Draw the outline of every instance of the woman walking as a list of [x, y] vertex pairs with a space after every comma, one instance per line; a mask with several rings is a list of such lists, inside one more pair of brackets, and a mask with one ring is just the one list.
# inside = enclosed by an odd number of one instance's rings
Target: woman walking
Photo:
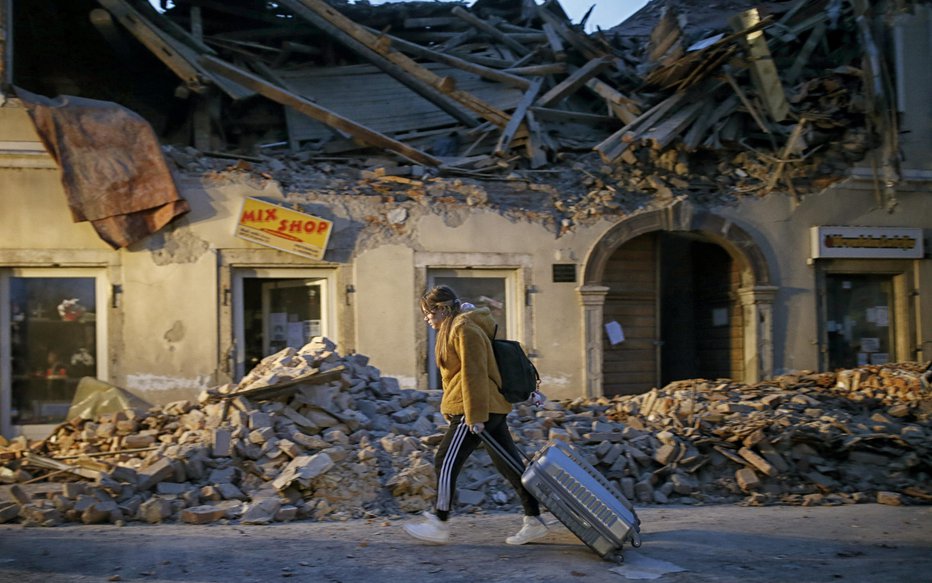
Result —
[[[457, 476], [466, 460], [481, 442], [478, 433], [485, 431], [516, 459], [521, 459], [508, 428], [506, 419], [513, 406], [498, 391], [501, 380], [490, 344], [496, 325], [488, 308], [477, 308], [460, 300], [452, 289], [446, 286], [438, 286], [429, 290], [420, 300], [420, 307], [428, 324], [437, 331], [435, 351], [443, 387], [440, 411], [449, 422], [449, 426], [435, 454], [435, 467], [437, 478], [437, 496], [433, 512], [425, 512], [423, 521], [405, 525], [406, 532], [419, 539], [440, 544], [446, 543], [449, 538], [448, 520], [452, 507]], [[496, 468], [515, 488], [524, 510], [523, 527], [514, 535], [506, 538], [506, 543], [518, 545], [542, 538], [549, 531], [541, 519], [539, 502], [522, 486], [521, 476], [493, 451], [490, 456]]]

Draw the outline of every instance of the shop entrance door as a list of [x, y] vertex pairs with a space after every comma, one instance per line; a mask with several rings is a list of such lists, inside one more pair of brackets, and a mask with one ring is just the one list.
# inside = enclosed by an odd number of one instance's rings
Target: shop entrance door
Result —
[[897, 360], [894, 324], [894, 279], [892, 275], [878, 274], [826, 274], [826, 325], [829, 369], [852, 368], [868, 364], [881, 364]]
[[328, 308], [329, 286], [327, 277], [308, 276], [306, 269], [303, 277], [296, 277], [300, 270], [259, 269], [238, 271], [234, 280], [234, 332], [236, 340], [236, 380], [240, 379], [251, 370], [264, 358], [288, 347], [299, 349], [316, 336], [330, 336], [330, 321]]

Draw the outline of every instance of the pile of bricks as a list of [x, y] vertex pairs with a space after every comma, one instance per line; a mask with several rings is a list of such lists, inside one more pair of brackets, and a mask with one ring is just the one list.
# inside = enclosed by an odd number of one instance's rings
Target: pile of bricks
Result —
[[[195, 402], [181, 401], [139, 412], [127, 411], [63, 423], [46, 440], [30, 443], [24, 437], [0, 443], [0, 521], [49, 526], [67, 522], [108, 523], [177, 521], [198, 524], [222, 521], [257, 524], [298, 519], [325, 520], [398, 516], [427, 508], [434, 496], [433, 452], [446, 423], [439, 411], [440, 392], [403, 389], [359, 354], [341, 356], [330, 341], [320, 337], [299, 350], [288, 348], [263, 360], [242, 382], [204, 391]], [[927, 504], [932, 498], [928, 485], [932, 466], [932, 399], [920, 383], [921, 369], [913, 362], [828, 373], [810, 373], [781, 377], [750, 386], [729, 381], [687, 380], [639, 395], [517, 406], [509, 419], [517, 441], [529, 453], [551, 439], [569, 440], [628, 497], [638, 503], [840, 504], [873, 501], [892, 504]], [[517, 499], [509, 485], [493, 469], [486, 453], [480, 449], [465, 465], [456, 492], [460, 510], [516, 509]]]

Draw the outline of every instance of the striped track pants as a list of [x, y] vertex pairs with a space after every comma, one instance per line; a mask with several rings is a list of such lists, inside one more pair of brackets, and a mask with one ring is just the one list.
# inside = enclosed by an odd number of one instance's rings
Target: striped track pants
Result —
[[[435, 467], [437, 478], [437, 498], [435, 506], [438, 511], [449, 512], [453, 505], [456, 481], [462, 467], [469, 456], [481, 444], [481, 439], [470, 431], [462, 416], [453, 416], [450, 421], [450, 425], [439, 446], [435, 455]], [[535, 516], [540, 514], [539, 502], [522, 486], [520, 474], [511, 469], [507, 463], [493, 452], [488, 452], [496, 468], [516, 490], [526, 515]], [[500, 444], [516, 459], [522, 459], [513, 441], [506, 420], [508, 415], [500, 414], [490, 414], [490, 418], [485, 424], [485, 431]]]

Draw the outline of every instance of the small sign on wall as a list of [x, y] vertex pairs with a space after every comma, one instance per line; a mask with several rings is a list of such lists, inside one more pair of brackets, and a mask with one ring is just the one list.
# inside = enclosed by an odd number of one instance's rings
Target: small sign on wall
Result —
[[924, 253], [922, 228], [874, 227], [843, 227], [817, 226], [810, 229], [812, 258], [852, 258], [915, 259], [922, 258]]
[[282, 207], [256, 199], [247, 197], [244, 201], [243, 207], [235, 234], [239, 238], [313, 259], [319, 260], [323, 258], [332, 228], [332, 221]]

